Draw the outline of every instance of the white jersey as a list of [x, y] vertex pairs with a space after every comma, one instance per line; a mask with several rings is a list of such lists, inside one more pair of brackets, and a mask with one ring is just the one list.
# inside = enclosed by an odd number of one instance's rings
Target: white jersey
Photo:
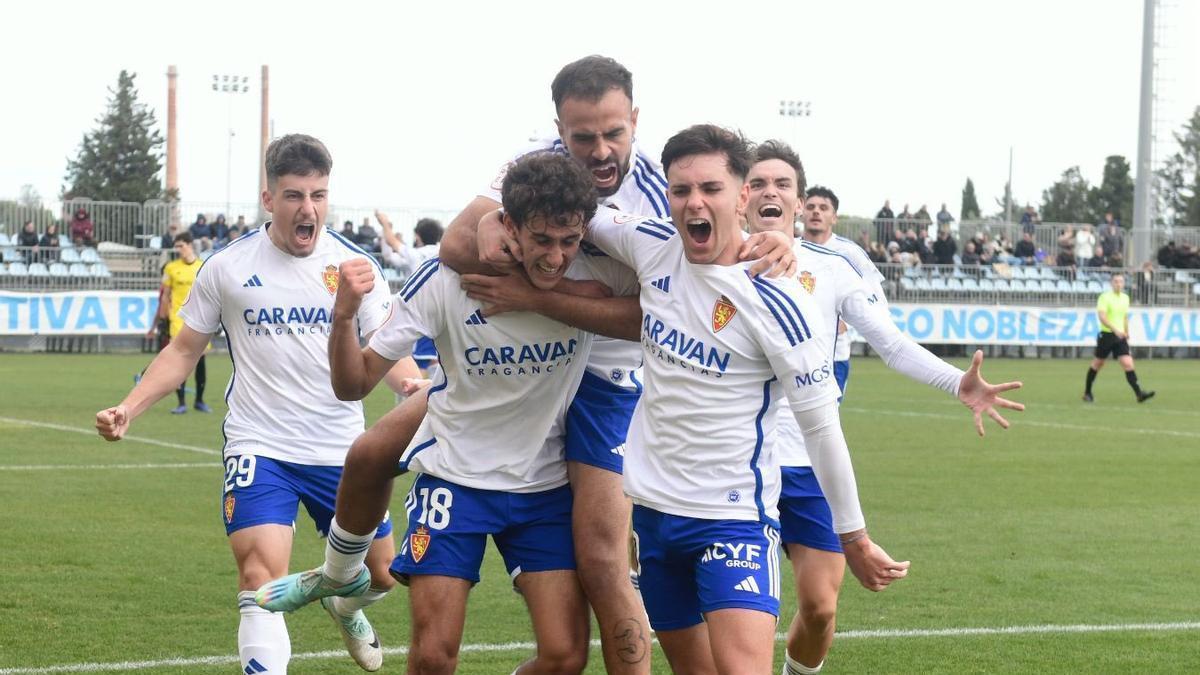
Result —
[[[863, 335], [888, 366], [918, 380], [956, 396], [963, 371], [941, 360], [905, 336], [893, 323], [877, 284], [873, 284], [853, 266], [847, 257], [831, 249], [798, 239], [795, 248], [799, 282], [804, 291], [813, 297], [827, 327], [836, 326], [839, 317]], [[811, 466], [799, 427], [791, 410], [778, 404], [776, 410], [780, 462], [782, 466]], [[831, 377], [831, 371], [821, 376]]]
[[387, 243], [386, 238], [381, 238], [381, 258], [389, 265], [397, 270], [403, 278], [408, 278], [422, 264], [432, 258], [438, 257], [441, 243], [429, 244], [419, 247], [404, 245], [398, 250], [394, 249]]
[[635, 503], [669, 514], [699, 518], [777, 522], [780, 481], [778, 460], [774, 448], [775, 417], [767, 414], [773, 400], [783, 397], [796, 412], [833, 404], [837, 396], [828, 356], [831, 345], [818, 344], [827, 331], [811, 297], [806, 295], [795, 279], [751, 279], [744, 266], [696, 265], [686, 261], [681, 240], [671, 223], [601, 210], [591, 222], [588, 236], [605, 251], [634, 268], [641, 284], [642, 333], [645, 391], [634, 414], [626, 443], [624, 487]]
[[[886, 307], [886, 298], [882, 288], [884, 277], [862, 248], [858, 244], [847, 238], [834, 234], [825, 243], [820, 245], [837, 252], [844, 256], [864, 280], [870, 290]], [[848, 334], [837, 335], [833, 358], [835, 362], [849, 360], [851, 349], [851, 340]]]
[[[667, 183], [658, 161], [644, 153], [635, 142], [631, 150], [630, 166], [622, 180], [617, 192], [598, 201], [602, 207], [612, 207], [622, 212], [667, 218], [670, 210], [666, 194]], [[589, 372], [627, 390], [639, 388], [641, 351], [636, 343], [597, 335], [594, 340], [591, 356], [587, 364]], [[567, 147], [559, 137], [552, 137], [540, 140], [525, 148], [503, 167], [489, 186], [480, 195], [500, 203], [502, 183], [508, 169], [520, 157], [533, 152], [552, 152], [568, 156]], [[636, 288], [636, 278], [631, 274], [622, 279], [621, 288], [613, 288], [614, 295], [626, 295], [622, 288]], [[600, 251], [586, 244], [583, 251], [590, 255], [605, 255]]]
[[269, 223], [231, 242], [208, 258], [200, 269], [190, 295], [179, 312], [185, 324], [197, 332], [211, 334], [224, 326], [235, 371], [225, 392], [229, 410], [223, 426], [225, 456], [253, 454], [305, 465], [342, 465], [349, 446], [364, 430], [362, 402], [339, 401], [332, 390], [328, 353], [328, 339], [340, 263], [361, 257], [373, 261], [376, 286], [363, 302], [357, 318], [359, 333], [365, 335], [380, 327], [390, 311], [391, 295], [375, 260], [337, 232], [319, 227], [313, 254], [297, 258], [278, 248], [268, 237]]
[[[582, 378], [593, 335], [535, 313], [515, 312], [484, 318], [480, 302], [469, 298], [460, 286], [460, 276], [435, 258], [420, 267], [396, 295], [393, 315], [370, 340], [369, 347], [391, 361], [408, 356], [417, 337], [428, 334], [435, 341], [440, 357], [441, 379], [429, 390], [427, 415], [401, 459], [401, 466], [468, 487], [524, 493], [548, 490], [568, 483], [563, 443], [565, 412]], [[578, 256], [567, 270], [569, 279], [595, 279], [609, 284], [609, 268], [619, 267], [614, 261]]]

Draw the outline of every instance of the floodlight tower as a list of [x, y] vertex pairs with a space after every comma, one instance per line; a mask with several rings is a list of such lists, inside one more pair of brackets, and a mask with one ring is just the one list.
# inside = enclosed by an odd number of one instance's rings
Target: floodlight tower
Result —
[[789, 139], [795, 151], [799, 154], [804, 155], [799, 147], [798, 126], [799, 119], [810, 117], [811, 113], [812, 102], [808, 100], [786, 99], [779, 100], [778, 114], [783, 118], [791, 120], [791, 139]]
[[1153, 170], [1152, 161], [1154, 140], [1153, 130], [1155, 57], [1155, 12], [1157, 0], [1144, 0], [1144, 10], [1138, 136], [1132, 238], [1131, 264], [1135, 266], [1148, 259], [1151, 252], [1151, 231], [1154, 223]]
[[232, 113], [233, 98], [239, 94], [246, 94], [249, 90], [249, 76], [225, 74], [218, 75], [214, 74], [212, 78], [212, 90], [226, 96], [228, 104], [227, 109], [228, 132], [227, 141], [226, 200], [225, 213], [227, 218], [231, 209], [231, 174], [232, 152], [232, 141], [235, 134]]

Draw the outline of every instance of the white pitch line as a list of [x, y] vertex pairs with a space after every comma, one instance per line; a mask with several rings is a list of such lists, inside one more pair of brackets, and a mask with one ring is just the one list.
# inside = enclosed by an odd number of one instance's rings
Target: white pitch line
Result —
[[[92, 436], [98, 438], [96, 429], [87, 429], [52, 423], [34, 421], [5, 417], [0, 417], [0, 422], [43, 428]], [[222, 452], [208, 448], [179, 444], [148, 438], [136, 436], [125, 436], [123, 440], [200, 453], [210, 455], [222, 456]]]
[[[1014, 427], [1027, 426], [1089, 432], [1134, 434], [1139, 435], [1162, 435], [1189, 438], [1200, 438], [1200, 432], [1152, 428], [1132, 427], [1122, 427], [1114, 428], [1032, 420], [1021, 417], [1020, 414], [1000, 409], [1001, 414], [1006, 416]], [[962, 421], [969, 426], [973, 422], [968, 412], [958, 415], [866, 408], [843, 406], [842, 409], [856, 413]]]
[[[837, 639], [866, 639], [1033, 635], [1123, 632], [1160, 632], [1200, 630], [1200, 622], [1160, 623], [1041, 625], [998, 627], [967, 627], [940, 629], [876, 630], [845, 631], [834, 634]], [[108, 663], [89, 663], [67, 664], [39, 667], [0, 668], [0, 675], [41, 675], [55, 673], [100, 672], [143, 670], [171, 667], [235, 664], [239, 662], [238, 657], [231, 655]], [[536, 647], [532, 642], [463, 644], [460, 653], [530, 651]], [[292, 660], [304, 660], [348, 658], [344, 650], [328, 650], [293, 654]], [[407, 654], [406, 646], [383, 649], [386, 654], [403, 656]], [[776, 634], [776, 641], [786, 640], [786, 634]], [[599, 640], [591, 640], [591, 648], [600, 647]]]
[[52, 470], [56, 471], [75, 470], [93, 470], [116, 469], [126, 470], [163, 469], [179, 469], [202, 468], [212, 469], [218, 465], [211, 462], [205, 463], [177, 463], [155, 464], [103, 464], [81, 465], [22, 465], [0, 466], [0, 471], [33, 471]]

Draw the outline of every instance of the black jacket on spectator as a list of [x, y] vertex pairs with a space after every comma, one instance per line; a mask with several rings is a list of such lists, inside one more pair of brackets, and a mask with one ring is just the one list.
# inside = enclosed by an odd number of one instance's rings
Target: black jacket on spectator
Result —
[[1016, 257], [1024, 259], [1031, 259], [1036, 257], [1036, 248], [1034, 242], [1023, 239], [1016, 243], [1013, 253]]
[[940, 265], [949, 265], [954, 263], [954, 256], [957, 251], [957, 246], [955, 240], [950, 236], [943, 237], [945, 238], [940, 237], [933, 242], [933, 254], [936, 263]]

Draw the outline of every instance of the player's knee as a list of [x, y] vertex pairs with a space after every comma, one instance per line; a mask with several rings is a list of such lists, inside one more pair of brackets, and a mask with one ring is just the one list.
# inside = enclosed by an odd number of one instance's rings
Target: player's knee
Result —
[[809, 632], [824, 632], [832, 627], [836, 619], [837, 602], [836, 595], [831, 598], [822, 598], [807, 600], [801, 603], [800, 612], [801, 619]]
[[588, 641], [586, 635], [579, 638], [568, 638], [545, 645], [539, 644], [537, 660], [539, 666], [538, 671], [565, 675], [580, 674], [586, 667], [588, 656]]
[[253, 563], [248, 563], [243, 565], [241, 570], [239, 570], [239, 590], [256, 590], [267, 582], [272, 581], [275, 577], [265, 565]]
[[414, 642], [408, 656], [409, 671], [421, 675], [437, 675], [453, 673], [457, 667], [457, 650], [453, 645], [437, 641], [418, 640]]
[[[356, 469], [373, 472], [387, 468], [394, 468], [398, 456], [393, 457], [389, 452], [390, 446], [382, 435], [369, 433], [361, 434], [352, 444], [346, 455], [345, 467], [349, 470]], [[391, 473], [385, 474], [390, 477]]]

